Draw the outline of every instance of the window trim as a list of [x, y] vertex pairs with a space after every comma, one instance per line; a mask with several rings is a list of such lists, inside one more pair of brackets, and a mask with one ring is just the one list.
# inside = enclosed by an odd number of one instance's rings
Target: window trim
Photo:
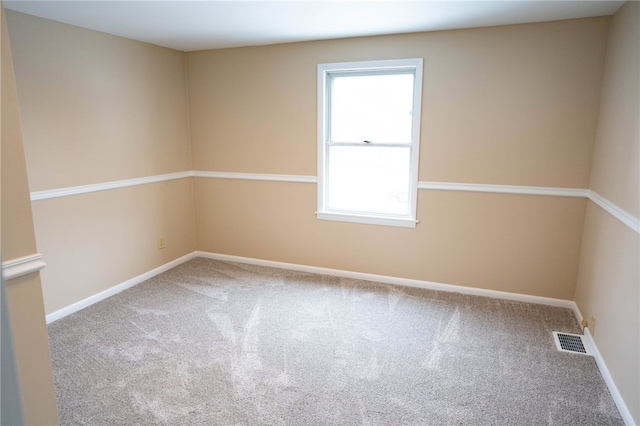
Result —
[[[317, 210], [316, 215], [317, 219], [414, 228], [418, 222], [417, 217], [417, 201], [421, 114], [423, 67], [423, 58], [418, 58], [405, 59], [347, 62], [317, 64], [317, 104], [318, 157]], [[328, 174], [327, 148], [329, 143], [328, 139], [329, 129], [329, 85], [330, 75], [360, 75], [372, 72], [389, 73], [411, 70], [414, 75], [412, 126], [410, 149], [409, 204], [409, 215], [375, 214], [370, 214], [359, 212], [341, 212], [326, 209], [326, 193]]]

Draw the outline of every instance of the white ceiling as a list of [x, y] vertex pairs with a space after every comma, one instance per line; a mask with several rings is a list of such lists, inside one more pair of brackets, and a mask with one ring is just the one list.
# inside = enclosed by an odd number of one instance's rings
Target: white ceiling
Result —
[[158, 0], [124, 1], [120, 0], [48, 1], [16, 0], [4, 2], [5, 8], [103, 32], [185, 51], [361, 36], [476, 27], [578, 18], [613, 14], [625, 1], [552, 1], [548, 0], [530, 1], [523, 0], [501, 1], [467, 1], [399, 0], [375, 1], [359, 0], [351, 1], [323, 0], [273, 1], [269, 0], [249, 1], [196, 1], [190, 0], [174, 1]]

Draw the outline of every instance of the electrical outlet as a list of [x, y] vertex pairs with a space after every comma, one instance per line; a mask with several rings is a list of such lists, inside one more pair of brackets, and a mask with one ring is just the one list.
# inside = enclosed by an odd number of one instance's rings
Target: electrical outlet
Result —
[[589, 322], [589, 330], [593, 338], [594, 335], [595, 337], [596, 323], [596, 318], [592, 316]]
[[158, 249], [164, 249], [165, 247], [165, 242], [164, 238], [160, 237], [158, 241]]

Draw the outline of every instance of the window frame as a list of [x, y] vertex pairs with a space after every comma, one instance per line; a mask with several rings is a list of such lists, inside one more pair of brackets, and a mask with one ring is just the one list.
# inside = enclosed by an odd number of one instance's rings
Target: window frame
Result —
[[[417, 200], [422, 92], [423, 64], [423, 58], [329, 63], [318, 64], [317, 68], [318, 160], [317, 207], [316, 218], [324, 220], [328, 220], [415, 228], [417, 223]], [[330, 132], [330, 79], [334, 76], [389, 74], [408, 71], [414, 75], [411, 142], [409, 144], [410, 155], [409, 174], [409, 211], [407, 215], [384, 214], [360, 212], [348, 212], [327, 209], [328, 172], [329, 168], [328, 147], [333, 142], [329, 140]], [[376, 149], [376, 146], [388, 146], [392, 144], [378, 144], [374, 142], [365, 149]], [[342, 143], [336, 143], [336, 145], [349, 145]]]

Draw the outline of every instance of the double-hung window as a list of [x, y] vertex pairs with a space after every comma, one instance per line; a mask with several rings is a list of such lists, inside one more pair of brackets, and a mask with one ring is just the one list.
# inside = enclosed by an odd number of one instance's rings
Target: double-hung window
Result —
[[322, 219], [410, 227], [416, 227], [416, 213], [422, 77], [422, 59], [395, 60], [318, 64], [318, 207], [317, 218]]

